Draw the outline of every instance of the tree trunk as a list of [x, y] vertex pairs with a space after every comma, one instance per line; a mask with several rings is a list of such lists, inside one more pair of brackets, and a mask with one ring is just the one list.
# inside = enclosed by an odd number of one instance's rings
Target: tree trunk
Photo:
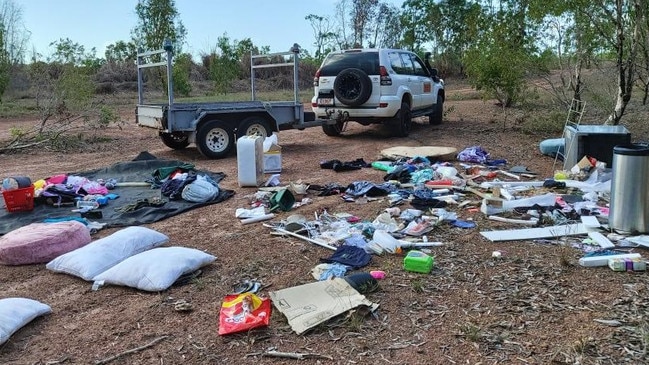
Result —
[[609, 116], [605, 123], [606, 124], [618, 125], [631, 98], [633, 88], [635, 72], [634, 63], [636, 60], [638, 43], [640, 36], [640, 27], [643, 17], [643, 10], [640, 2], [646, 0], [633, 0], [633, 5], [636, 16], [633, 32], [631, 36], [628, 55], [625, 55], [624, 48], [625, 43], [623, 16], [623, 8], [624, 0], [616, 0], [616, 48], [617, 54], [616, 61], [618, 73], [618, 90], [616, 102], [614, 110]]

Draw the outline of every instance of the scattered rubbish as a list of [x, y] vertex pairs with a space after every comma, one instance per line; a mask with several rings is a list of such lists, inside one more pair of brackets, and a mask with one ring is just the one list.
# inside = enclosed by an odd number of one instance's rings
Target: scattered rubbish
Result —
[[263, 285], [261, 282], [254, 280], [244, 280], [234, 285], [233, 286], [233, 294], [256, 293], [261, 289]]
[[476, 227], [476, 223], [471, 221], [468, 221], [456, 219], [449, 222], [455, 227], [466, 229], [474, 228]]
[[270, 292], [270, 297], [274, 306], [286, 317], [290, 326], [298, 335], [338, 315], [360, 306], [366, 306], [373, 312], [378, 308], [378, 304], [373, 303], [355, 289], [343, 277], [325, 281], [320, 281]]
[[371, 272], [370, 270], [370, 275], [377, 280], [381, 280], [385, 278], [386, 277], [386, 273], [384, 271], [378, 270], [372, 270]]
[[537, 174], [529, 170], [527, 166], [516, 165], [518, 166], [514, 166], [509, 169], [509, 172], [512, 173], [525, 174], [533, 175]]
[[353, 161], [343, 162], [339, 160], [328, 160], [319, 162], [322, 169], [331, 169], [337, 172], [349, 171], [358, 170], [365, 167], [370, 167], [371, 165], [366, 162], [361, 158], [360, 158]]
[[429, 146], [394, 146], [381, 150], [380, 154], [386, 158], [393, 160], [398, 160], [402, 158], [414, 158], [418, 156], [425, 156], [425, 157], [437, 160], [450, 160], [457, 153], [457, 149], [453, 147]]
[[194, 310], [193, 305], [185, 300], [184, 299], [180, 299], [172, 304], [175, 311], [180, 312], [189, 312]]
[[492, 254], [492, 258], [501, 258], [502, 256], [502, 252], [500, 251], [493, 251]]
[[290, 211], [295, 203], [295, 198], [291, 192], [287, 189], [283, 189], [274, 193], [270, 198], [270, 212], [273, 212], [279, 209], [283, 211]]
[[377, 280], [369, 273], [363, 272], [349, 275], [343, 278], [357, 291], [361, 294], [365, 294], [373, 292], [378, 290], [379, 286]]
[[337, 248], [335, 253], [330, 257], [319, 260], [326, 263], [337, 263], [348, 266], [353, 269], [358, 269], [365, 266], [369, 264], [372, 258], [373, 257], [363, 249], [358, 247], [352, 246], [342, 245]]
[[386, 251], [390, 253], [396, 253], [400, 252], [401, 243], [388, 232], [384, 230], [378, 229], [374, 231], [373, 238], [372, 242], [379, 247], [382, 251]]
[[324, 242], [297, 234], [293, 232], [291, 232], [281, 228], [275, 228], [275, 231], [298, 238], [302, 239], [319, 246], [327, 248], [331, 250], [337, 250], [337, 248], [328, 244]]
[[616, 246], [607, 238], [602, 234], [598, 232], [588, 232], [588, 236], [602, 248], [605, 249], [612, 248]]
[[273, 134], [265, 138], [263, 142], [263, 167], [264, 173], [272, 173], [281, 172], [282, 168], [282, 162], [281, 147], [278, 142], [277, 134], [273, 132]]
[[434, 264], [434, 258], [431, 256], [421, 251], [417, 250], [410, 250], [403, 260], [403, 266], [406, 271], [408, 271], [427, 274], [431, 271]]
[[275, 217], [275, 214], [271, 213], [267, 214], [266, 214], [259, 216], [243, 219], [239, 222], [243, 225], [260, 222], [272, 219]]
[[623, 325], [623, 323], [619, 321], [615, 320], [594, 319], [593, 319], [595, 322], [609, 326], [614, 327], [618, 327], [622, 325]]
[[266, 298], [263, 299], [252, 293], [245, 293], [241, 294], [236, 294], [225, 296], [220, 310], [218, 335], [224, 335], [246, 331], [256, 328], [268, 326], [271, 314], [271, 306], [270, 299]]
[[646, 262], [639, 258], [614, 258], [608, 260], [608, 267], [614, 271], [646, 271]]
[[586, 267], [590, 267], [607, 266], [609, 261], [609, 260], [620, 259], [632, 259], [641, 258], [641, 255], [637, 253], [630, 253], [628, 254], [617, 254], [607, 255], [591, 256], [583, 257], [579, 259], [579, 265]]
[[344, 277], [347, 271], [348, 266], [342, 264], [336, 263], [324, 263], [315, 266], [311, 271], [313, 277], [317, 280], [321, 281], [325, 280], [329, 280], [335, 277]]
[[272, 174], [266, 181], [263, 185], [265, 187], [275, 187], [280, 185], [281, 184], [280, 179], [280, 174]]
[[502, 222], [515, 224], [528, 225], [534, 226], [538, 224], [540, 221], [536, 218], [531, 218], [527, 220], [520, 219], [516, 219], [501, 217], [502, 216], [489, 215], [488, 219]]
[[481, 235], [493, 242], [497, 241], [520, 240], [543, 238], [556, 238], [574, 235], [583, 235], [589, 233], [583, 224], [569, 224], [567, 225], [546, 227], [509, 230], [492, 231], [480, 232]]

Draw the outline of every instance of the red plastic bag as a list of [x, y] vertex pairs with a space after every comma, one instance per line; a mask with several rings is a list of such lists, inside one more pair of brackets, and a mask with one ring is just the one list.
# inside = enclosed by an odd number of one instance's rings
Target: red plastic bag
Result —
[[260, 299], [257, 295], [250, 293], [242, 293], [244, 294], [229, 295], [224, 298], [220, 311], [219, 328], [219, 335], [225, 335], [249, 330], [254, 328], [268, 326], [270, 320], [271, 310], [271, 303], [270, 299]]

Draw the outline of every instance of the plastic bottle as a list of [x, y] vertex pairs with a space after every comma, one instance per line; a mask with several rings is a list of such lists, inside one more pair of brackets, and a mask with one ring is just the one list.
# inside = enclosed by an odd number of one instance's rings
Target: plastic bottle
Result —
[[87, 200], [78, 200], [76, 204], [77, 208], [81, 209], [85, 208], [90, 209], [95, 209], [99, 207], [99, 203], [95, 201]]
[[387, 163], [379, 161], [375, 161], [371, 163], [371, 166], [375, 169], [388, 172], [394, 168]]

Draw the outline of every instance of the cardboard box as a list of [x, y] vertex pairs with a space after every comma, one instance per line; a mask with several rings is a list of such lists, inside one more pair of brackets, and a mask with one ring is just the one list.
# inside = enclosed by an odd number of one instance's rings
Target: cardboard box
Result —
[[281, 313], [285, 315], [291, 328], [299, 335], [331, 318], [360, 306], [368, 307], [371, 311], [375, 311], [379, 305], [370, 301], [356, 290], [344, 278], [335, 278], [331, 280], [314, 282], [298, 286], [281, 289], [277, 291], [271, 291], [269, 295], [273, 304]]
[[277, 141], [277, 135], [273, 133], [273, 135], [265, 139], [264, 143], [263, 164], [264, 173], [276, 173], [281, 172], [282, 168], [281, 167], [282, 158], [281, 153], [281, 148]]

